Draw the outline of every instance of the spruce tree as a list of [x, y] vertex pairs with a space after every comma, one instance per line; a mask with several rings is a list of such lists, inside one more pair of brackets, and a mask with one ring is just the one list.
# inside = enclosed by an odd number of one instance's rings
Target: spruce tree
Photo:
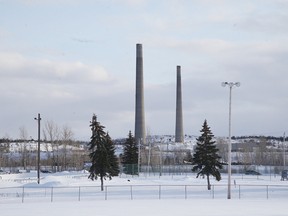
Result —
[[115, 146], [111, 138], [107, 132], [105, 139], [106, 144], [105, 144], [108, 154], [108, 160], [110, 164], [110, 169], [109, 174], [110, 172], [110, 178], [114, 176], [118, 176], [120, 171], [119, 168], [118, 158], [117, 157], [115, 153]]
[[197, 179], [200, 176], [207, 176], [208, 191], [209, 190], [211, 189], [210, 179], [210, 175], [214, 176], [218, 182], [219, 181], [221, 180], [221, 175], [219, 169], [222, 169], [222, 165], [223, 165], [220, 161], [221, 157], [218, 154], [218, 150], [213, 139], [214, 137], [208, 125], [206, 120], [205, 120], [201, 130], [202, 134], [197, 139], [197, 143], [196, 147], [195, 152], [193, 155], [193, 159], [192, 164], [193, 165], [192, 171], [198, 171], [197, 175]]
[[[111, 145], [110, 141], [112, 142], [109, 136], [105, 133], [104, 129], [105, 127], [100, 124], [101, 123], [97, 121], [97, 118], [95, 114], [94, 114], [90, 125], [92, 133], [91, 139], [88, 145], [89, 145], [89, 150], [92, 152], [89, 154], [92, 164], [89, 170], [90, 174], [88, 177], [92, 180], [96, 180], [99, 176], [101, 183], [101, 189], [103, 192], [104, 188], [104, 181], [107, 178], [111, 179], [114, 175], [118, 174], [116, 171], [116, 164], [114, 164], [115, 160], [114, 161], [115, 157], [113, 150], [112, 143]], [[112, 156], [113, 153], [114, 156]]]
[[132, 134], [130, 130], [129, 132], [129, 134], [124, 144], [124, 147], [122, 159], [122, 163], [124, 168], [124, 172], [127, 174], [136, 175], [138, 174], [138, 147], [137, 147], [135, 139]]

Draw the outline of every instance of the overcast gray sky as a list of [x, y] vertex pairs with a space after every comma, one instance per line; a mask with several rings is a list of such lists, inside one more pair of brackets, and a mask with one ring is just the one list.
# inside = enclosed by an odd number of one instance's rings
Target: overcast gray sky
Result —
[[182, 88], [184, 127], [184, 134], [198, 135], [205, 118], [215, 136], [228, 136], [228, 121], [229, 87], [222, 88], [221, 81], [241, 82], [241, 86], [232, 90], [232, 135], [265, 135], [282, 136], [287, 129], [288, 51], [288, 0], [130, 0], [0, 0], [0, 137], [8, 136], [14, 138], [19, 138], [19, 127], [25, 127], [31, 137], [37, 138], [37, 122], [33, 119], [41, 112], [42, 124], [48, 121], [53, 121], [59, 126], [67, 125], [72, 129], [77, 139], [89, 140], [91, 134], [89, 123], [94, 112], [103, 126], [104, 125], [112, 138], [127, 137], [129, 130], [134, 131], [136, 43], [143, 43], [146, 129], [151, 135], [175, 134], [176, 88], [176, 65], [182, 66]]

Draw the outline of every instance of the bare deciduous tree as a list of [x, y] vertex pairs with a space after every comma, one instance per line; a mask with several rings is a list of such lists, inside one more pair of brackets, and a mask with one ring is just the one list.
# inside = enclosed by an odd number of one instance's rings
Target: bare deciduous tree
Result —
[[22, 125], [19, 129], [19, 137], [21, 142], [20, 145], [21, 162], [22, 165], [25, 170], [27, 167], [28, 162], [29, 164], [29, 156], [27, 147], [28, 133], [25, 127], [23, 126]]
[[69, 126], [65, 125], [62, 127], [61, 134], [61, 138], [62, 146], [61, 151], [62, 165], [62, 169], [66, 170], [67, 168], [67, 160], [68, 146], [72, 146], [73, 142], [73, 137], [74, 135], [72, 130]]
[[44, 127], [43, 132], [44, 140], [46, 141], [45, 143], [46, 153], [47, 151], [48, 163], [51, 159], [52, 161], [52, 169], [58, 171], [59, 169], [58, 152], [59, 154], [59, 140], [60, 136], [59, 129], [57, 125], [54, 121], [50, 120], [51, 121], [46, 121]]
[[222, 162], [228, 162], [228, 144], [227, 140], [226, 140], [223, 138], [217, 138], [216, 140], [216, 144], [219, 151], [218, 154], [221, 156]]

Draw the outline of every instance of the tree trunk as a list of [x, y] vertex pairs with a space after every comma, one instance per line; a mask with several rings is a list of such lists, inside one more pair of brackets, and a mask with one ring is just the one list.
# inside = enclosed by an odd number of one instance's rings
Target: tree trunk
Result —
[[209, 175], [207, 175], [207, 184], [208, 190], [211, 190], [211, 187]]
[[104, 186], [103, 177], [102, 176], [100, 177], [101, 183], [101, 191], [104, 191]]

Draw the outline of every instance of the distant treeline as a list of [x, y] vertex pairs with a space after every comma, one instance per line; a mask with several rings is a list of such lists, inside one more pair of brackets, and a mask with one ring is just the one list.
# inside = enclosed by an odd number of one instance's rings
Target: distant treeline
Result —
[[6, 142], [13, 143], [18, 143], [27, 142], [36, 141], [32, 139], [28, 140], [18, 139], [14, 139], [2, 138], [1, 140], [0, 138], [0, 143], [8, 143]]
[[[283, 142], [283, 136], [275, 137], [277, 136], [259, 136], [252, 135], [248, 136], [232, 136], [231, 139], [234, 140], [253, 139], [264, 139], [268, 141], [270, 140], [274, 140]], [[37, 142], [37, 140], [33, 139], [26, 140], [20, 139], [14, 139], [4, 138], [0, 138], [0, 143], [18, 143], [29, 142], [33, 142], [33, 141]], [[113, 140], [115, 145], [121, 145], [125, 142], [126, 138], [119, 138]], [[78, 141], [73, 141], [75, 142], [84, 144], [85, 143], [87, 144], [88, 142], [87, 141], [83, 141], [77, 140]], [[40, 140], [41, 143], [49, 143], [49, 141], [45, 140]], [[54, 140], [54, 142], [60, 142], [61, 144], [61, 140]], [[287, 141], [288, 139], [288, 137], [285, 137], [285, 141]], [[187, 137], [192, 137], [190, 136], [189, 136]]]
[[[4, 138], [0, 138], [0, 143], [23, 143], [36, 142], [39, 140], [31, 139], [27, 140], [19, 139], [12, 139]], [[87, 141], [83, 141], [73, 140], [74, 143], [82, 144], [86, 144], [88, 143]], [[46, 140], [40, 140], [41, 143], [50, 143], [50, 141]], [[52, 142], [56, 143], [60, 143], [64, 141], [62, 140], [55, 140]]]
[[[250, 139], [261, 139], [270, 140], [283, 141], [284, 139], [284, 137], [282, 136], [278, 137], [272, 136], [232, 136], [231, 139], [234, 140]], [[288, 139], [288, 137], [285, 137], [285, 141], [287, 141]]]

